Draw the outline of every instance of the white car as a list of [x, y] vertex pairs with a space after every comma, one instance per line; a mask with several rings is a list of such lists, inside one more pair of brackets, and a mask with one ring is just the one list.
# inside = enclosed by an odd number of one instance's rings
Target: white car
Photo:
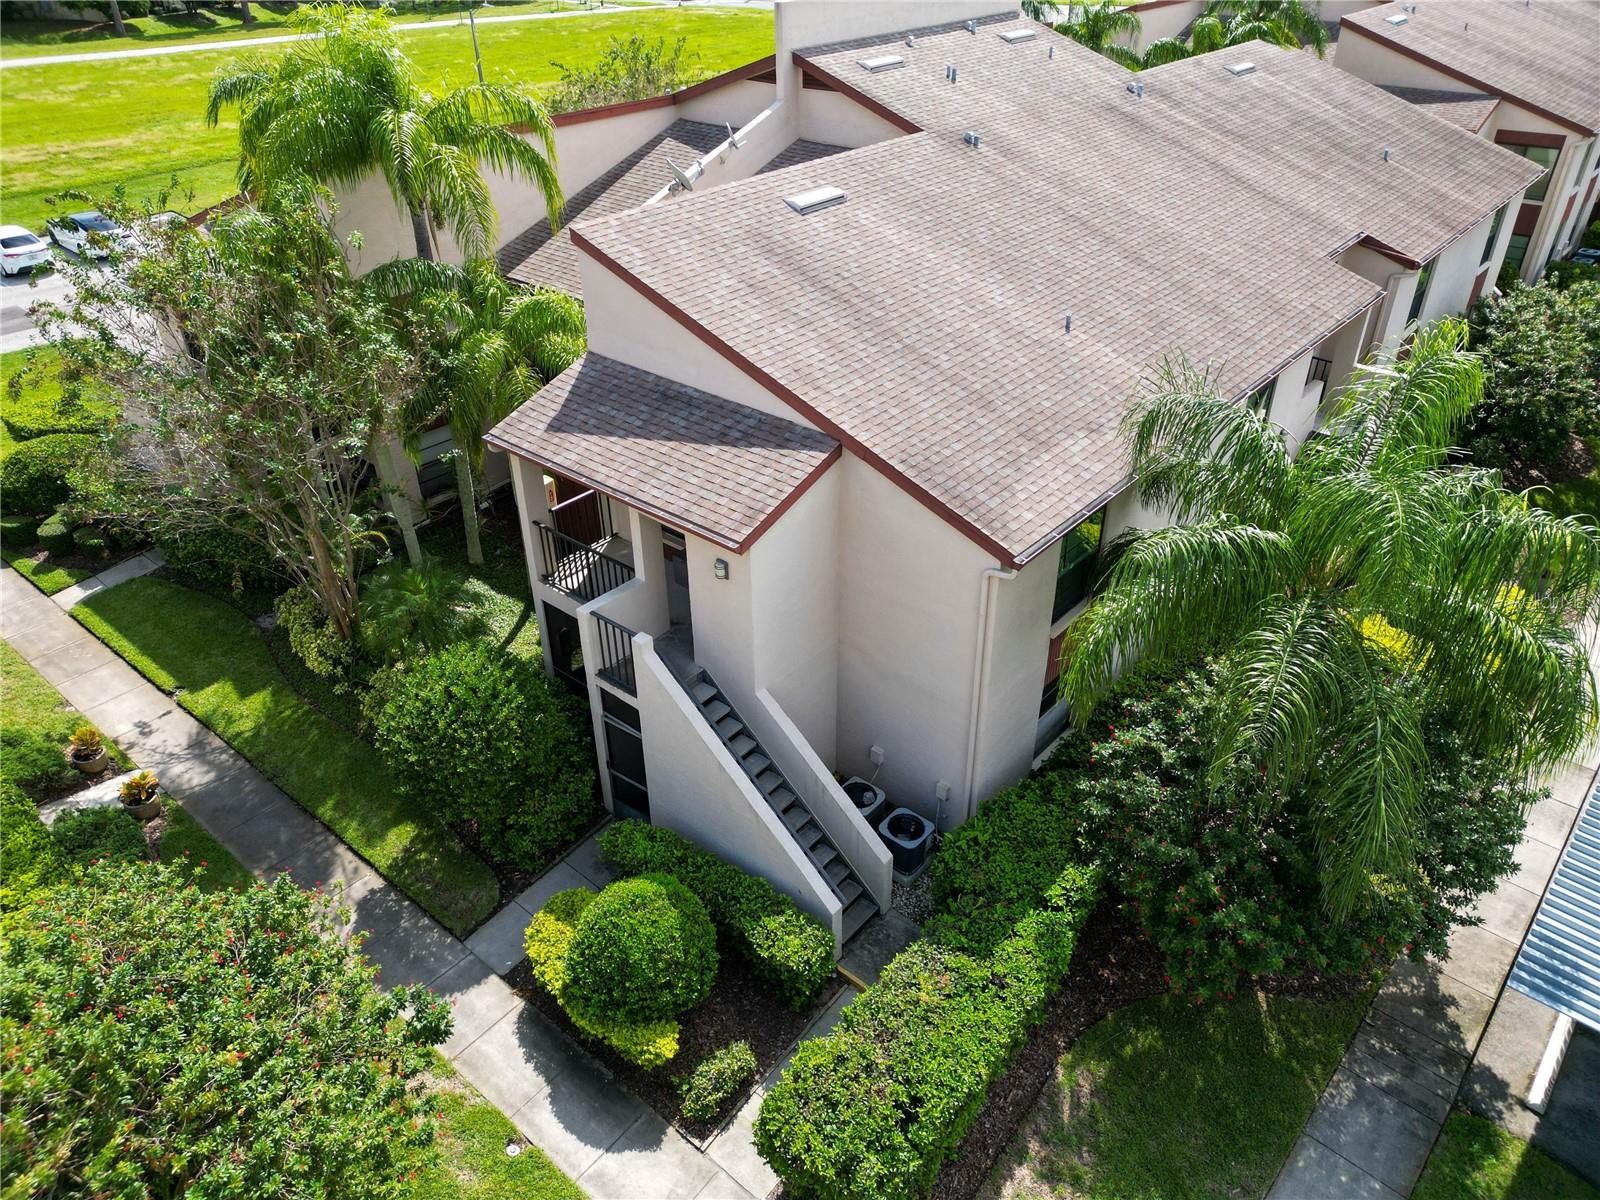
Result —
[[107, 258], [115, 245], [127, 237], [126, 231], [99, 211], [91, 210], [51, 219], [47, 223], [47, 230], [51, 240], [57, 245], [78, 255], [95, 258]]
[[11, 277], [25, 268], [31, 268], [51, 262], [52, 254], [49, 245], [28, 229], [17, 225], [0, 225], [0, 274]]

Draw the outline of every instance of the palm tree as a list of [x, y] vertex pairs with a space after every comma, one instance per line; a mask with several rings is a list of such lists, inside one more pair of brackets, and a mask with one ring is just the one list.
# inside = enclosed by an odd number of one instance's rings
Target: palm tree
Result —
[[1167, 507], [1177, 525], [1129, 535], [1115, 546], [1104, 590], [1079, 623], [1064, 661], [1063, 692], [1081, 721], [1128, 661], [1175, 659], [1203, 646], [1222, 648], [1224, 719], [1216, 735], [1211, 785], [1226, 788], [1237, 772], [1259, 773], [1279, 794], [1292, 793], [1312, 812], [1327, 901], [1336, 918], [1351, 912], [1381, 876], [1410, 862], [1420, 787], [1429, 767], [1421, 731], [1429, 714], [1445, 714], [1473, 750], [1515, 770], [1542, 769], [1572, 754], [1596, 726], [1597, 701], [1587, 653], [1573, 627], [1600, 608], [1600, 531], [1578, 519], [1553, 517], [1502, 489], [1494, 471], [1449, 464], [1450, 437], [1482, 394], [1482, 366], [1464, 348], [1465, 324], [1451, 319], [1420, 331], [1404, 355], [1386, 354], [1363, 366], [1338, 398], [1331, 423], [1292, 458], [1283, 429], [1215, 392], [1213, 374], [1181, 362], [1163, 364], [1143, 383], [1124, 424], [1141, 498]]
[[[381, 171], [394, 197], [409, 212], [418, 258], [435, 259], [434, 225], [449, 229], [468, 257], [488, 255], [494, 248], [497, 215], [481, 167], [531, 180], [542, 192], [553, 227], [559, 219], [562, 200], [554, 166], [554, 128], [542, 104], [514, 87], [479, 82], [435, 96], [417, 89], [388, 19], [380, 12], [340, 5], [309, 7], [295, 14], [296, 27], [319, 36], [295, 44], [277, 60], [252, 54], [219, 71], [210, 85], [206, 121], [214, 127], [225, 107], [240, 109], [240, 187], [249, 192], [302, 172], [321, 182], [353, 186], [375, 170]], [[530, 142], [507, 126], [518, 126], [535, 140]]]
[[444, 330], [435, 348], [441, 364], [402, 413], [408, 451], [415, 455], [421, 431], [441, 414], [447, 417], [455, 448], [455, 463], [470, 563], [483, 562], [476, 505], [484, 457], [482, 435], [488, 426], [504, 418], [543, 383], [567, 368], [584, 351], [584, 319], [580, 303], [564, 293], [547, 289], [522, 290], [506, 282], [490, 259], [472, 259], [464, 267], [410, 258], [381, 265], [365, 277], [367, 285], [428, 317], [425, 326]]
[[1187, 43], [1180, 37], [1166, 38], [1150, 43], [1140, 61], [1141, 67], [1151, 67], [1257, 40], [1289, 48], [1312, 46], [1320, 57], [1324, 55], [1328, 42], [1328, 32], [1314, 12], [1301, 0], [1208, 0], [1201, 15], [1194, 23]]
[[1045, 0], [1022, 0], [1022, 12], [1031, 19], [1052, 25], [1055, 30], [1094, 51], [1132, 69], [1139, 67], [1139, 57], [1128, 47], [1115, 44], [1115, 39], [1121, 36], [1136, 38], [1142, 27], [1137, 15], [1113, 0], [1087, 0], [1058, 4]]
[[118, 37], [128, 37], [128, 32], [120, 5], [119, 0], [109, 0], [109, 12], [114, 28], [114, 35]]

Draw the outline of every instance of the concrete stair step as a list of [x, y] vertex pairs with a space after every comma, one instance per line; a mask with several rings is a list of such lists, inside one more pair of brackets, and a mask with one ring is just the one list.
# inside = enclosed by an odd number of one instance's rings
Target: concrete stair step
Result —
[[770, 768], [753, 777], [757, 787], [764, 795], [770, 795], [784, 785], [783, 776]]
[[847, 906], [853, 902], [864, 893], [864, 889], [858, 881], [852, 877], [847, 879], [842, 883], [838, 884], [836, 888], [837, 893]]
[[718, 694], [715, 686], [703, 680], [692, 685], [691, 693], [697, 704], [704, 705]]
[[723, 700], [717, 699], [703, 706], [703, 711], [707, 720], [715, 726], [732, 712], [731, 707]]
[[842, 918], [842, 940], [848, 942], [879, 910], [877, 905], [869, 895], [863, 894], [845, 909]]
[[[823, 875], [829, 880], [830, 884], [837, 886], [850, 874], [850, 868], [843, 860], [834, 855], [831, 860], [825, 863], [818, 860], [817, 865], [823, 868]], [[833, 847], [824, 847], [826, 853], [832, 854]], [[823, 855], [819, 854], [816, 859], [821, 859]]]
[[808, 852], [819, 842], [823, 840], [823, 831], [814, 823], [802, 824], [796, 833], [796, 840], [804, 851]]
[[799, 831], [810, 821], [810, 813], [801, 806], [796, 805], [791, 807], [781, 815], [783, 822], [790, 832], [798, 835]]
[[747, 733], [740, 733], [729, 740], [729, 747], [736, 758], [744, 759], [746, 755], [759, 748], [756, 740]]
[[743, 757], [743, 765], [753, 778], [759, 778], [771, 765], [770, 760], [763, 754], [756, 752]]

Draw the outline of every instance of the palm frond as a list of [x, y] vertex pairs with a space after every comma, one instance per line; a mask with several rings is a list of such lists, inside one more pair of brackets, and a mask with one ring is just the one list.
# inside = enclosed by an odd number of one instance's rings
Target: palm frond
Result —
[[1079, 719], [1085, 716], [1124, 668], [1141, 659], [1170, 660], [1206, 643], [1235, 634], [1266, 598], [1286, 592], [1299, 573], [1293, 545], [1284, 534], [1221, 519], [1133, 534], [1119, 540], [1105, 590], [1073, 626], [1063, 661], [1062, 693]]

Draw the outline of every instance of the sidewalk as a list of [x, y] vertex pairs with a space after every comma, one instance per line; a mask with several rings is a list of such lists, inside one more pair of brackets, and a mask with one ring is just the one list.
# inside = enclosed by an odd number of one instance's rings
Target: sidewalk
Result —
[[[520, 935], [533, 911], [553, 892], [582, 884], [602, 887], [608, 877], [594, 837], [587, 839], [464, 943], [453, 937], [236, 752], [135, 671], [14, 570], [0, 569], [0, 635], [74, 706], [143, 768], [153, 770], [186, 810], [260, 878], [287, 872], [304, 884], [341, 882], [353, 913], [352, 928], [367, 932], [366, 952], [386, 985], [424, 983], [453, 1003], [455, 1032], [441, 1050], [462, 1074], [595, 1200], [635, 1200], [644, 1196], [744, 1200], [765, 1196], [778, 1182], [752, 1145], [751, 1125], [766, 1083], [703, 1154], [613, 1080], [601, 1065], [568, 1042], [499, 978], [521, 957]], [[829, 1027], [853, 991], [847, 988], [804, 1036]]]
[[1517, 1011], [1526, 998], [1503, 989], [1513, 961], [1596, 773], [1593, 753], [1546, 779], [1553, 795], [1535, 805], [1516, 855], [1517, 871], [1478, 903], [1481, 926], [1458, 928], [1451, 934], [1449, 955], [1441, 962], [1421, 965], [1402, 959], [1393, 967], [1269, 1195], [1268, 1200], [1344, 1200], [1361, 1197], [1401, 1200], [1412, 1192], [1447, 1117], [1497, 1012]]

